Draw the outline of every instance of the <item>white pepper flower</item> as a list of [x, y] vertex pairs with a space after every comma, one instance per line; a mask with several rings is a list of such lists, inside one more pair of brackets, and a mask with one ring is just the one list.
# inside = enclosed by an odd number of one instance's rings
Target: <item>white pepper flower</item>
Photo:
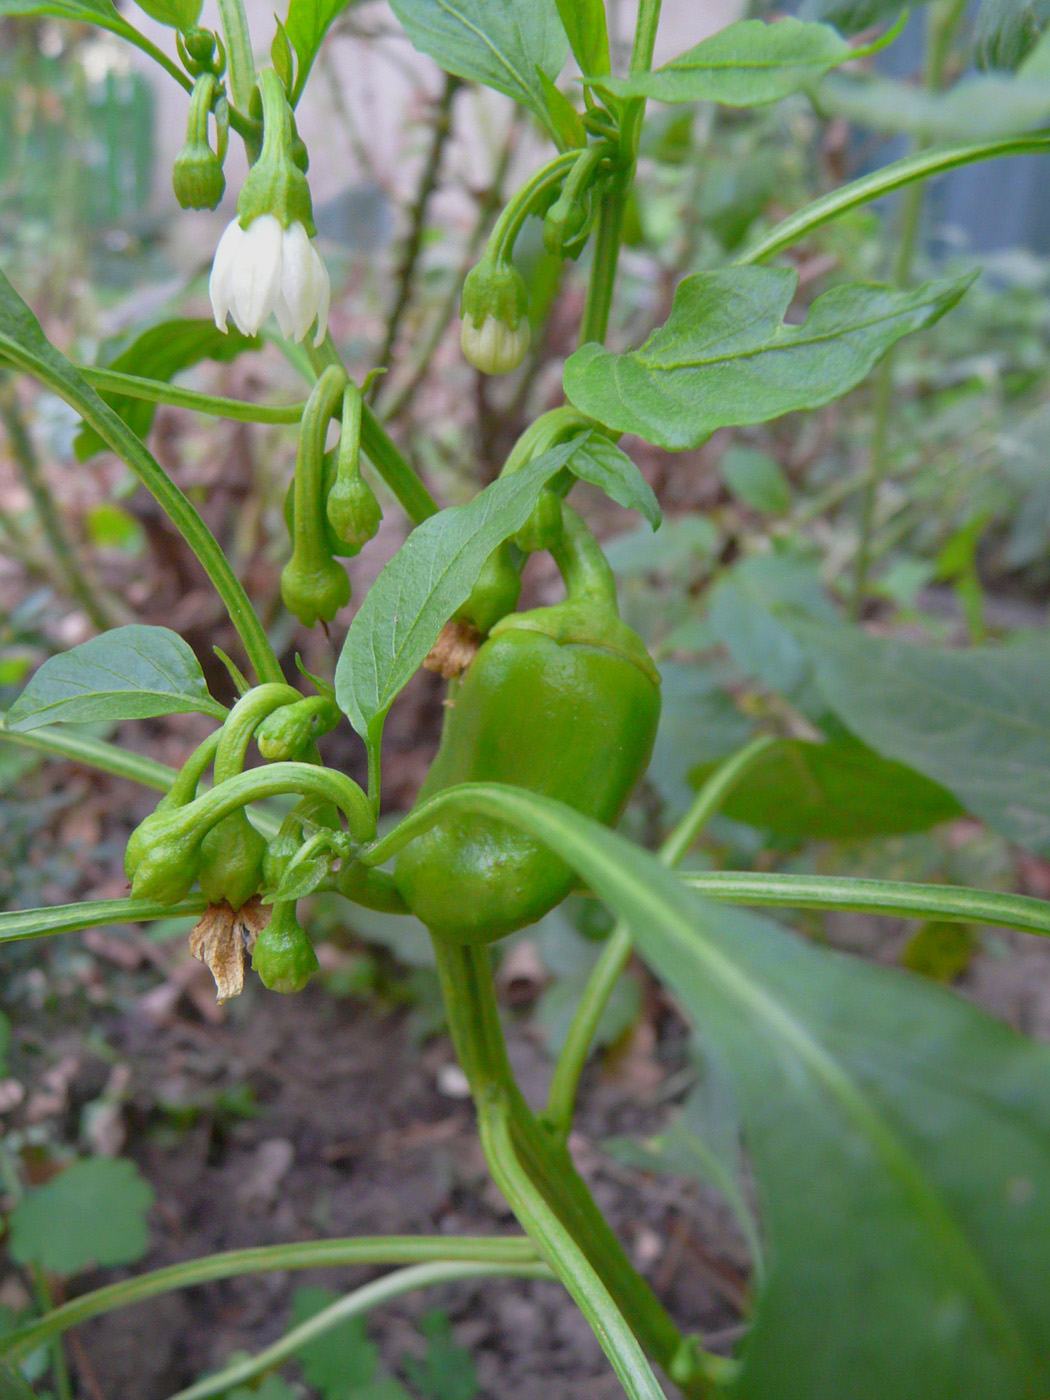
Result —
[[261, 213], [244, 228], [237, 217], [226, 228], [217, 247], [209, 283], [209, 293], [217, 327], [225, 332], [229, 316], [242, 333], [254, 336], [272, 312], [276, 315], [282, 334], [300, 342], [316, 320], [315, 346], [319, 346], [326, 336], [331, 286], [326, 268], [302, 222], [294, 221], [286, 229], [274, 213]]

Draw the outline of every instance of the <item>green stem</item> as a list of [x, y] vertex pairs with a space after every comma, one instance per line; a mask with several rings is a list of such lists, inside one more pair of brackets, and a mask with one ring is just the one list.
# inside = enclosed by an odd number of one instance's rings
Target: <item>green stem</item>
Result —
[[[684, 1340], [659, 1300], [632, 1265], [577, 1172], [566, 1148], [537, 1122], [514, 1081], [503, 1037], [487, 948], [448, 945], [435, 938], [435, 954], [453, 1042], [474, 1093], [480, 1123], [493, 1103], [495, 1112], [508, 1114], [515, 1161], [584, 1258], [645, 1348], [669, 1371], [680, 1358]], [[689, 1395], [707, 1393], [702, 1377], [682, 1382]], [[538, 1228], [534, 1216], [522, 1213], [518, 1219], [531, 1234]], [[499, 1182], [497, 1165], [489, 1164]], [[563, 1276], [552, 1258], [552, 1267]]]
[[244, 113], [248, 113], [255, 80], [255, 65], [252, 51], [250, 34], [243, 0], [218, 0], [218, 7], [227, 49], [228, 81], [234, 105]]
[[[50, 1346], [52, 1369], [58, 1400], [73, 1400], [73, 1393], [68, 1361], [62, 1339], [56, 1336], [51, 1341]], [[47, 1279], [43, 1271], [35, 1266], [30, 1270], [39, 1304], [49, 1312], [54, 1305]]]
[[572, 150], [558, 155], [538, 170], [518, 189], [502, 211], [487, 241], [485, 256], [508, 260], [512, 255], [516, 239], [526, 219], [529, 215], [546, 207], [547, 197], [560, 187], [561, 183], [579, 158], [579, 150]]
[[95, 627], [102, 632], [115, 625], [96, 595], [96, 591], [84, 576], [72, 545], [66, 535], [57, 511], [52, 493], [46, 481], [18, 403], [13, 384], [5, 379], [0, 385], [0, 415], [9, 438], [12, 453], [54, 558], [60, 578], [71, 599], [83, 609]]
[[973, 163], [1009, 156], [1050, 152], [1050, 130], [994, 141], [939, 149], [909, 156], [822, 196], [783, 220], [736, 259], [734, 265], [749, 265], [762, 262], [789, 248], [817, 229], [851, 211], [917, 181], [921, 181]]
[[849, 877], [722, 871], [687, 874], [682, 880], [707, 898], [727, 903], [763, 907], [849, 911], [909, 919], [930, 919], [943, 922], [996, 926], [1050, 938], [1050, 902], [1023, 895], [958, 887]]
[[[606, 941], [577, 1006], [565, 1041], [554, 1068], [546, 1110], [542, 1117], [543, 1124], [563, 1142], [570, 1131], [580, 1078], [600, 1020], [613, 989], [626, 968], [632, 952], [632, 941], [629, 926], [620, 919]], [[658, 857], [669, 868], [676, 866], [727, 796], [773, 741], [764, 735], [751, 742], [721, 765], [703, 786], [686, 814], [659, 850]]]
[[123, 395], [130, 398], [165, 404], [236, 421], [269, 424], [293, 424], [300, 421], [306, 401], [285, 405], [268, 406], [207, 394], [151, 379], [96, 367], [80, 365], [77, 369], [81, 376], [97, 390]]
[[126, 22], [121, 21], [120, 25], [113, 24], [107, 27], [153, 59], [188, 92], [192, 92], [193, 80], [165, 53], [142, 33]]
[[234, 1387], [244, 1385], [293, 1358], [299, 1350], [340, 1323], [364, 1313], [410, 1291], [476, 1277], [501, 1277], [550, 1278], [550, 1270], [542, 1263], [509, 1264], [438, 1261], [404, 1268], [361, 1287], [328, 1306], [254, 1356], [238, 1362], [178, 1392], [170, 1400], [205, 1400], [229, 1394]]
[[196, 916], [203, 912], [208, 902], [200, 896], [192, 896], [176, 905], [168, 905], [149, 900], [123, 899], [93, 901], [22, 911], [6, 911], [0, 914], [0, 945], [40, 936], [48, 936], [81, 931], [87, 928], [135, 922], [145, 922], [183, 916]]
[[351, 838], [358, 843], [369, 841], [375, 833], [375, 818], [369, 798], [353, 780], [334, 770], [301, 762], [279, 762], [238, 774], [169, 815], [182, 831], [190, 832], [199, 838], [214, 825], [252, 802], [289, 793], [319, 797], [338, 806], [346, 818]]
[[125, 778], [161, 792], [166, 792], [175, 780], [178, 770], [141, 755], [129, 752], [105, 741], [79, 735], [64, 726], [47, 726], [28, 732], [12, 732], [3, 728], [4, 714], [0, 710], [0, 742], [8, 742], [54, 757], [63, 758], [118, 777]]
[[[438, 507], [423, 483], [367, 403], [362, 403], [361, 448], [378, 474], [395, 496], [414, 525], [437, 513]], [[321, 347], [304, 346], [314, 372], [319, 373], [330, 365], [344, 366], [329, 332]]]
[[[878, 368], [874, 391], [872, 438], [870, 443], [868, 477], [860, 501], [859, 534], [849, 615], [855, 622], [861, 617], [866, 599], [872, 556], [872, 542], [878, 498], [889, 464], [888, 444], [893, 392], [893, 371], [896, 355], [892, 347]], [[950, 50], [951, 37], [965, 9], [966, 0], [947, 0], [942, 4], [932, 4], [927, 17], [928, 35], [924, 80], [925, 89], [933, 93], [941, 87]], [[919, 183], [911, 186], [904, 195], [900, 216], [900, 232], [892, 279], [894, 286], [903, 287], [908, 283], [918, 242], [926, 185]], [[915, 150], [918, 154], [927, 143], [918, 142]]]
[[[645, 98], [633, 98], [622, 104], [619, 168], [604, 194], [599, 212], [593, 260], [579, 336], [579, 344], [591, 342], [603, 343], [607, 332], [615, 284], [626, 204], [633, 180], [645, 106]], [[631, 75], [648, 72], [651, 68], [662, 0], [640, 0], [629, 70]]]
[[[623, 1256], [639, 1287], [625, 1308], [623, 1299], [614, 1300], [606, 1270], [594, 1262], [598, 1252], [606, 1263], [610, 1237], [615, 1251], [623, 1253], [593, 1203], [598, 1230], [584, 1234], [578, 1217], [570, 1227], [565, 1217], [579, 1214], [565, 1206], [565, 1170], [577, 1177], [570, 1160], [553, 1161], [550, 1143], [533, 1118], [513, 1078], [500, 1025], [487, 948], [460, 947], [434, 939], [436, 961], [453, 1042], [475, 1098], [482, 1146], [493, 1177], [520, 1221], [586, 1316], [629, 1395], [659, 1397], [661, 1393], [634, 1336], [623, 1320], [624, 1312], [640, 1334], [640, 1313], [649, 1314], [644, 1295], [648, 1293], [659, 1312], [663, 1308]], [[675, 1353], [682, 1340], [668, 1317], [667, 1321]], [[578, 1186], [590, 1201], [582, 1181]]]
[[216, 785], [226, 781], [242, 771], [249, 744], [259, 725], [265, 718], [276, 710], [298, 702], [303, 698], [299, 692], [287, 684], [267, 684], [255, 688], [240, 698], [225, 720], [220, 735], [215, 762], [214, 777]]
[[249, 1248], [213, 1254], [119, 1281], [75, 1298], [41, 1318], [0, 1337], [0, 1355], [15, 1359], [26, 1356], [51, 1337], [99, 1315], [183, 1288], [238, 1276], [264, 1272], [364, 1265], [400, 1265], [444, 1262], [521, 1268], [538, 1261], [532, 1241], [519, 1237], [390, 1237], [334, 1239]]
[[134, 473], [153, 496], [194, 553], [221, 598], [260, 681], [283, 681], [283, 674], [268, 637], [246, 593], [217, 542], [188, 498], [172, 481], [135, 434], [51, 346], [26, 307], [31, 324], [25, 330], [25, 340], [0, 336], [0, 354], [47, 385], [56, 395], [72, 406]]

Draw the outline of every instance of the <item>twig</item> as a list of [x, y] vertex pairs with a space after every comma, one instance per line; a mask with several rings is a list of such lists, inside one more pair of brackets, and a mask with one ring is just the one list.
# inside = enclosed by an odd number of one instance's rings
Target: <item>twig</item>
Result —
[[461, 82], [453, 74], [447, 74], [442, 92], [437, 102], [431, 126], [431, 139], [414, 200], [408, 213], [408, 227], [400, 250], [394, 275], [395, 294], [384, 340], [376, 362], [378, 367], [387, 368], [402, 321], [411, 299], [414, 276], [422, 244], [428, 205], [437, 185], [443, 154], [452, 130], [452, 102]]

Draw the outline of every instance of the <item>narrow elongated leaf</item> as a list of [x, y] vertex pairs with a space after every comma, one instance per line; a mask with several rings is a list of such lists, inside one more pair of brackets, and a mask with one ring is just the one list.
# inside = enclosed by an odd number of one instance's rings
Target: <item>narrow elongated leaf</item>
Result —
[[604, 0], [557, 0], [557, 8], [573, 52], [583, 73], [598, 76], [608, 74], [610, 70], [610, 51]]
[[672, 451], [700, 446], [717, 428], [764, 422], [789, 412], [822, 406], [856, 386], [899, 338], [935, 321], [960, 299], [973, 277], [929, 282], [907, 293], [871, 284], [840, 285], [817, 298], [802, 324], [783, 323], [798, 280], [794, 271], [761, 267], [744, 267], [690, 275], [677, 288], [669, 320], [637, 351], [615, 354], [592, 342], [575, 351], [565, 366], [565, 393], [578, 408], [618, 431], [635, 433]]
[[1014, 842], [1033, 850], [1050, 853], [1050, 646], [1040, 637], [1007, 646], [985, 646], [964, 651], [912, 645], [871, 636], [857, 628], [785, 619], [812, 662], [818, 690], [841, 721], [879, 753], [908, 765], [951, 791], [967, 809]]
[[[721, 807], [727, 816], [789, 839], [844, 840], [921, 831], [964, 814], [961, 806], [948, 790], [904, 765], [882, 757], [851, 738], [819, 743], [780, 739], [748, 770], [747, 781], [732, 791]], [[719, 765], [710, 763], [691, 770], [689, 779], [698, 788]]]
[[[113, 348], [115, 352], [105, 356], [99, 363], [108, 369], [168, 382], [178, 373], [205, 359], [228, 363], [245, 351], [261, 349], [260, 337], [248, 337], [233, 329], [228, 334], [219, 331], [212, 321], [201, 319], [179, 319], [155, 325]], [[141, 440], [145, 440], [158, 407], [156, 403], [104, 391], [100, 395]], [[106, 448], [104, 442], [91, 427], [85, 424], [74, 439], [74, 449], [79, 459], [84, 460]]]
[[201, 668], [189, 646], [175, 633], [163, 627], [132, 625], [111, 630], [43, 663], [7, 715], [6, 728], [23, 732], [56, 722], [78, 723], [145, 718], [180, 712], [203, 712], [222, 718], [227, 711], [209, 695]]
[[524, 523], [545, 483], [565, 464], [579, 445], [577, 439], [542, 454], [517, 472], [492, 483], [468, 504], [440, 512], [416, 528], [378, 577], [353, 620], [336, 669], [336, 700], [359, 734], [374, 741], [392, 701], [423, 662], [445, 622], [468, 597], [489, 554]]
[[946, 92], [932, 93], [903, 82], [883, 77], [848, 78], [841, 75], [830, 75], [817, 90], [821, 110], [828, 115], [842, 116], [874, 130], [890, 133], [908, 133], [926, 141], [985, 141], [1020, 133], [1045, 122], [1050, 114], [1050, 93], [1045, 79], [1003, 76], [996, 74], [979, 74], [962, 80]]
[[564, 66], [569, 44], [554, 0], [450, 0], [391, 0], [391, 7], [415, 47], [435, 59], [443, 69], [462, 78], [490, 86], [531, 108], [542, 121], [546, 119], [544, 91], [536, 70], [553, 80]]
[[662, 517], [658, 500], [637, 466], [619, 447], [601, 434], [591, 433], [580, 445], [566, 464], [576, 477], [602, 489], [610, 498], [626, 508], [639, 511], [655, 531], [659, 527]]
[[832, 68], [851, 58], [851, 47], [832, 26], [786, 18], [770, 24], [759, 20], [746, 20], [730, 25], [653, 72], [603, 80], [602, 85], [618, 95], [646, 97], [669, 103], [712, 101], [738, 108], [765, 105], [818, 82]]
[[630, 924], [639, 951], [680, 999], [732, 1079], [759, 1198], [767, 1271], [741, 1354], [742, 1369], [727, 1393], [739, 1400], [1027, 1400], [1050, 1392], [1050, 1298], [1044, 1285], [1050, 1252], [1050, 1047], [1023, 1038], [942, 989], [808, 944], [765, 920], [701, 902], [646, 852], [567, 808], [516, 788], [476, 785], [450, 790], [443, 801], [510, 822], [548, 842]]
[[296, 81], [296, 93], [301, 92], [310, 69], [328, 29], [335, 19], [360, 0], [289, 0], [285, 31], [295, 50], [298, 61], [298, 71]]

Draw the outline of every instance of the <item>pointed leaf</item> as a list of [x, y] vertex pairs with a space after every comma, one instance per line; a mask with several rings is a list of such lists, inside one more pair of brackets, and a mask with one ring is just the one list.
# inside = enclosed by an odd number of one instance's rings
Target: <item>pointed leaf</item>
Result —
[[1050, 645], [1038, 636], [1006, 646], [984, 646], [964, 651], [902, 643], [871, 636], [860, 629], [785, 618], [813, 664], [817, 688], [841, 721], [878, 753], [906, 764], [951, 791], [969, 811], [1020, 846], [1050, 854]]
[[544, 485], [570, 459], [579, 442], [578, 438], [542, 454], [520, 470], [489, 485], [469, 504], [440, 512], [417, 527], [381, 573], [353, 619], [336, 669], [336, 699], [357, 732], [373, 741], [393, 700], [423, 662], [444, 624], [470, 594], [483, 565], [496, 546], [523, 525]]
[[459, 77], [487, 85], [530, 107], [543, 121], [546, 117], [545, 94], [536, 69], [553, 80], [563, 68], [569, 46], [555, 0], [469, 0], [391, 0], [391, 7], [416, 48], [434, 58], [443, 69]]
[[1050, 1299], [1045, 1284], [1050, 1242], [1050, 1047], [1024, 1039], [956, 997], [905, 973], [880, 969], [807, 943], [766, 920], [701, 902], [651, 856], [561, 804], [512, 787], [476, 785], [449, 790], [440, 801], [511, 823], [549, 843], [631, 927], [639, 951], [681, 1000], [733, 1083], [759, 1199], [768, 1270], [742, 1351], [742, 1369], [727, 1394], [741, 1400], [1027, 1400], [1050, 1392]]
[[557, 0], [557, 7], [574, 55], [583, 73], [596, 76], [610, 73], [610, 50], [605, 9], [605, 0]]
[[854, 387], [901, 336], [932, 323], [960, 299], [973, 277], [931, 282], [906, 293], [866, 283], [834, 287], [815, 301], [804, 323], [784, 324], [798, 277], [791, 270], [741, 267], [689, 276], [678, 286], [669, 320], [638, 350], [617, 355], [592, 342], [577, 350], [565, 365], [565, 391], [576, 406], [618, 432], [633, 432], [662, 447], [678, 451], [701, 445], [717, 428], [764, 422], [788, 412], [825, 405]]
[[628, 509], [639, 511], [655, 531], [660, 525], [662, 516], [658, 500], [636, 464], [615, 444], [601, 434], [592, 433], [579, 446], [567, 463], [568, 468], [578, 478], [602, 489], [612, 500]]
[[787, 18], [771, 23], [751, 19], [732, 24], [655, 71], [626, 78], [604, 79], [601, 86], [620, 96], [646, 97], [669, 103], [712, 101], [735, 107], [747, 107], [767, 104], [815, 84], [832, 68], [851, 58], [851, 46], [829, 25]]
[[136, 0], [138, 7], [161, 24], [185, 31], [198, 23], [204, 0]]
[[301, 93], [312, 65], [327, 31], [336, 18], [360, 0], [289, 0], [287, 16], [284, 26], [285, 32], [295, 50], [298, 60], [298, 72], [296, 78], [295, 95]]
[[203, 712], [223, 719], [227, 711], [209, 695], [201, 668], [189, 646], [175, 633], [163, 627], [132, 625], [111, 630], [45, 662], [7, 714], [6, 728], [23, 732], [56, 722], [85, 724], [103, 720], [137, 719], [182, 712]]

